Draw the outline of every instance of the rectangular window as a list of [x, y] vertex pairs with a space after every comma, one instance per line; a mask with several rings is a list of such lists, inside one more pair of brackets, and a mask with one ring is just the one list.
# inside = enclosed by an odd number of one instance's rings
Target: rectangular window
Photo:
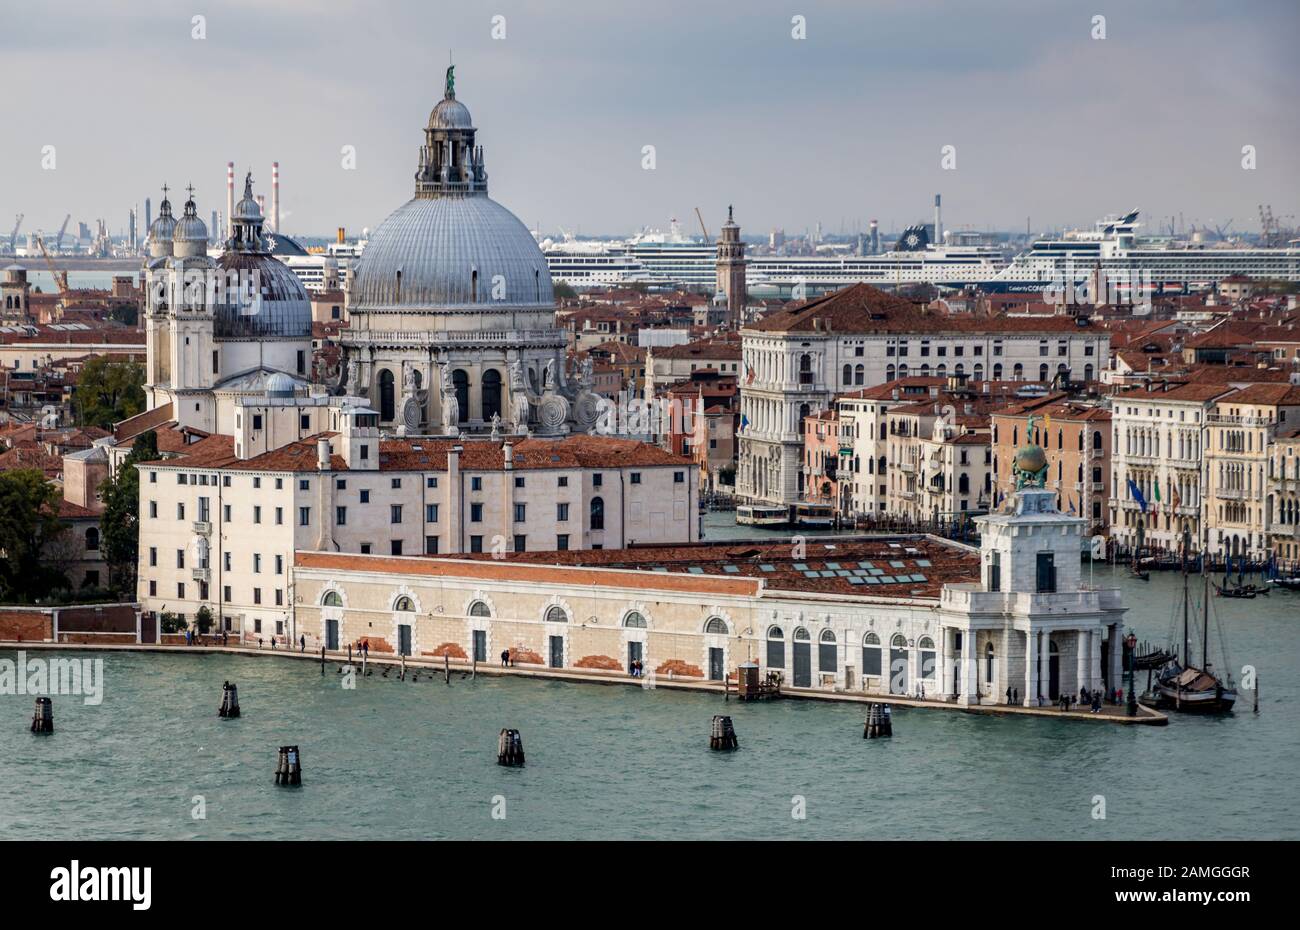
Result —
[[482, 478], [478, 476], [473, 476], [471, 479], [471, 491], [482, 491]]
[[278, 588], [274, 590], [274, 602], [276, 606], [283, 606], [283, 589]]
[[569, 518], [569, 503], [559, 503], [557, 506], [557, 522], [567, 522]]
[[685, 471], [674, 471], [674, 483], [677, 484], [684, 483], [685, 479]]
[[185, 568], [185, 549], [176, 549], [176, 568], [181, 569]]
[[261, 485], [261, 480], [260, 476], [255, 476], [253, 479], [253, 489], [260, 489]]
[[1038, 593], [1054, 593], [1056, 589], [1056, 575], [1053, 552], [1039, 552], [1037, 556], [1037, 583], [1036, 588]]
[[395, 477], [390, 479], [390, 485], [392, 489], [400, 489], [402, 485], [401, 484], [401, 478]]
[[372, 546], [370, 543], [361, 543], [359, 547], [361, 554], [371, 554]]
[[260, 505], [255, 505], [253, 509], [253, 521], [256, 525], [261, 523], [261, 509]]
[[360, 444], [360, 461], [368, 461], [368, 444]]
[[261, 589], [256, 587], [253, 590], [253, 601], [255, 605], [261, 605]]
[[153, 500], [149, 501], [149, 506], [148, 510], [150, 518], [157, 518], [157, 502]]
[[232, 505], [226, 503], [223, 507], [223, 522], [229, 523], [231, 521], [232, 513]]
[[149, 483], [157, 483], [157, 473], [154, 471], [149, 471]]
[[177, 504], [177, 519], [183, 521], [185, 518], [185, 504], [181, 502]]
[[483, 537], [480, 535], [472, 535], [470, 538], [470, 549], [471, 553], [479, 553], [483, 552]]
[[557, 487], [568, 487], [568, 476], [559, 476], [557, 480]]
[[261, 414], [253, 414], [253, 431], [260, 431], [262, 428], [262, 421], [263, 419]]
[[185, 599], [186, 593], [185, 584], [182, 582], [178, 582], [177, 587], [177, 597], [181, 599]]
[[426, 504], [426, 515], [425, 520], [430, 523], [434, 523], [438, 522], [438, 504]]
[[368, 489], [362, 489], [359, 493], [359, 501], [362, 505], [370, 502], [370, 493]]
[[439, 548], [439, 537], [431, 535], [426, 535], [426, 540], [425, 553], [431, 555], [438, 554]]
[[275, 489], [279, 490], [283, 489], [283, 479], [278, 477], [275, 480]]
[[261, 563], [260, 554], [254, 552], [253, 557], [253, 573], [260, 573], [261, 567]]
[[299, 479], [299, 491], [310, 491], [310, 483], [309, 479]]
[[307, 413], [300, 416], [300, 428], [302, 431], [306, 431], [310, 430], [310, 417]]
[[526, 551], [526, 536], [517, 534], [514, 537], [514, 552], [522, 552]]
[[556, 549], [560, 551], [564, 551], [569, 549], [569, 534], [559, 534], [556, 538]]
[[310, 507], [299, 507], [299, 526], [310, 526]]
[[602, 486], [602, 474], [598, 473], [594, 473], [592, 477], [592, 482], [594, 487], [598, 487]]
[[225, 571], [232, 571], [232, 554], [229, 550], [223, 553], [223, 563]]
[[514, 488], [525, 488], [525, 476], [515, 476], [514, 481]]
[[428, 476], [426, 479], [426, 487], [430, 489], [437, 488], [438, 484], [438, 480], [436, 476]]
[[227, 585], [223, 587], [223, 599], [229, 602], [232, 598], [232, 591], [231, 586]]
[[300, 349], [296, 353], [296, 365], [298, 374], [305, 374], [305, 351]]
[[472, 503], [470, 517], [471, 522], [482, 522], [483, 506], [481, 503]]
[[156, 580], [150, 580], [148, 584], [149, 595], [152, 597], [157, 595], [157, 584]]
[[637, 472], [630, 473], [630, 483], [634, 485], [639, 485], [641, 482], [641, 473]]
[[344, 506], [338, 506], [336, 509], [336, 525], [341, 526], [345, 526], [347, 522], [347, 508]]
[[336, 490], [346, 490], [347, 485], [345, 479], [336, 479]]
[[514, 505], [514, 522], [526, 522], [526, 505], [521, 503]]
[[227, 475], [222, 475], [222, 487], [231, 487], [231, 476]]
[[149, 561], [148, 563], [150, 567], [157, 567], [157, 547], [149, 547]]
[[399, 539], [390, 541], [390, 554], [396, 556], [401, 556], [403, 553], [403, 541]]
[[390, 523], [395, 524], [400, 524], [402, 521], [402, 505], [390, 505]]
[[283, 507], [275, 507], [275, 525], [283, 525]]
[[283, 575], [283, 556], [278, 553], [275, 557], [275, 568], [274, 570], [276, 575]]

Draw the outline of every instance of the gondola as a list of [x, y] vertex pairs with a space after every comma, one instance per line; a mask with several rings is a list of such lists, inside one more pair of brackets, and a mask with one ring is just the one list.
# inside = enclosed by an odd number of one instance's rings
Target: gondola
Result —
[[1221, 586], [1215, 583], [1214, 588], [1219, 597], [1253, 599], [1257, 596], [1253, 586], [1246, 587], [1240, 586], [1235, 587]]
[[1291, 576], [1289, 577], [1278, 577], [1268, 579], [1269, 584], [1290, 591], [1300, 591], [1300, 576]]
[[[1188, 575], [1184, 572], [1182, 659], [1171, 659], [1157, 674], [1150, 694], [1157, 707], [1173, 709], [1181, 712], [1226, 713], [1231, 711], [1238, 694], [1230, 679], [1226, 685], [1215, 673], [1209, 661], [1208, 652], [1209, 600], [1208, 596], [1209, 578], [1204, 574], [1206, 588], [1203, 604], [1201, 667], [1191, 664]], [[1234, 589], [1219, 589], [1220, 596], [1239, 597], [1254, 597], [1253, 593], [1223, 593]]]

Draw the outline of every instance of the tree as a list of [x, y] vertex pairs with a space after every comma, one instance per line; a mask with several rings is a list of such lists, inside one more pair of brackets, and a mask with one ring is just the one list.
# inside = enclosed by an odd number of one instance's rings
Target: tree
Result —
[[109, 429], [114, 423], [139, 413], [143, 409], [145, 400], [143, 389], [144, 367], [134, 362], [114, 360], [107, 356], [95, 356], [83, 366], [78, 376], [76, 398], [82, 427], [91, 425]]
[[38, 469], [17, 469], [0, 474], [0, 600], [30, 603], [54, 590], [67, 587], [67, 579], [57, 568], [43, 558], [44, 547], [68, 529], [58, 516], [61, 493]]
[[573, 287], [566, 282], [562, 281], [555, 281], [553, 284], [553, 294], [556, 299], [568, 299], [577, 297], [577, 293]]
[[207, 605], [201, 605], [196, 613], [195, 620], [199, 633], [206, 635], [210, 631], [213, 621], [213, 613]]
[[118, 471], [101, 485], [100, 492], [105, 508], [101, 517], [101, 549], [108, 568], [108, 583], [111, 588], [134, 597], [139, 548], [139, 474], [135, 463], [159, 459], [156, 432], [148, 431], [136, 437], [130, 451], [119, 466]]

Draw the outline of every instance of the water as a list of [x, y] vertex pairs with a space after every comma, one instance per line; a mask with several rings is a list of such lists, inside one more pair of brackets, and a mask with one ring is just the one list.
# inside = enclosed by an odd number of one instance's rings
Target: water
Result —
[[[401, 682], [373, 676], [344, 691], [332, 666], [323, 678], [311, 662], [211, 654], [104, 653], [105, 698], [98, 708], [56, 696], [54, 736], [29, 734], [32, 697], [0, 696], [0, 834], [7, 838], [662, 838], [1068, 838], [1299, 838], [1300, 789], [1294, 776], [1300, 759], [1300, 651], [1295, 634], [1300, 596], [1279, 593], [1253, 601], [1215, 601], [1229, 632], [1232, 666], [1257, 665], [1263, 690], [1262, 714], [1252, 715], [1248, 691], [1228, 719], [1176, 716], [1166, 728], [1138, 727], [897, 709], [893, 740], [862, 740], [863, 706], [792, 700], [742, 706], [711, 695], [489, 677]], [[1138, 637], [1164, 639], [1181, 587], [1174, 574], [1154, 574], [1147, 585], [1118, 575]], [[288, 742], [301, 746], [304, 787], [286, 790], [272, 784], [277, 748]], [[521, 729], [529, 763], [521, 770], [495, 765], [497, 731], [504, 726]], [[732, 715], [742, 748], [732, 755], [707, 750], [710, 716], [720, 711]], [[216, 718], [224, 678], [238, 682], [244, 717], [230, 722]], [[206, 800], [206, 820], [190, 816], [199, 794]], [[505, 820], [492, 819], [495, 796], [505, 798]], [[1096, 795], [1105, 797], [1106, 820], [1093, 819]], [[792, 818], [796, 796], [804, 798], [807, 819]]]

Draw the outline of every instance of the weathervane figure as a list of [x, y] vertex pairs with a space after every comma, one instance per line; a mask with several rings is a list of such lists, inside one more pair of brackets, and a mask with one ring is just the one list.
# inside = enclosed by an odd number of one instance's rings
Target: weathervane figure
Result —
[[455, 94], [454, 87], [454, 64], [448, 67], [446, 71], [445, 84], [445, 96], [449, 98], [454, 98]]

